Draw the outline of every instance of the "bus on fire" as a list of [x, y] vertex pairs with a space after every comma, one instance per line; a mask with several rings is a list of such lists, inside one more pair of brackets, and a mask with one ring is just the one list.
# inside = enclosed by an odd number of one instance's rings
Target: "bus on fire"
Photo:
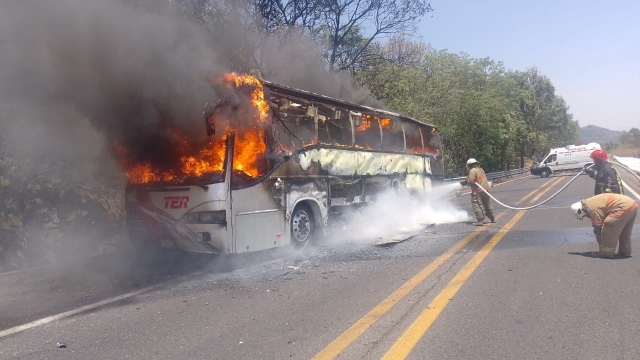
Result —
[[232, 73], [212, 84], [219, 97], [207, 105], [205, 113], [207, 142], [199, 147], [191, 145], [185, 135], [175, 130], [175, 161], [170, 168], [155, 168], [149, 164], [128, 162], [127, 149], [115, 148], [129, 181], [126, 191], [127, 229], [133, 242], [142, 245], [176, 248], [203, 253], [238, 253], [261, 250], [290, 244], [305, 245], [318, 231], [323, 232], [342, 207], [363, 205], [375, 199], [376, 193], [386, 189], [405, 189], [419, 194], [430, 188], [432, 181], [445, 178], [439, 135], [435, 127], [395, 113], [356, 104]]

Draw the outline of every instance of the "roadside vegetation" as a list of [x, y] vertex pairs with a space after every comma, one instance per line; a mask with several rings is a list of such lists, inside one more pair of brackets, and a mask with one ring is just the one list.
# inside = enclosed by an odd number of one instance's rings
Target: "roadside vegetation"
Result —
[[633, 127], [628, 131], [623, 131], [621, 135], [616, 139], [603, 144], [604, 148], [609, 151], [615, 154], [629, 154], [635, 152], [640, 154], [640, 129]]

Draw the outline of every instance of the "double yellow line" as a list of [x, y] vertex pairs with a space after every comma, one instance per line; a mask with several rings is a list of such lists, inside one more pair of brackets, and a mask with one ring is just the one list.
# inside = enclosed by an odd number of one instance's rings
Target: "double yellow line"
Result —
[[[448, 302], [457, 292], [488, 254], [504, 236], [520, 219], [524, 215], [524, 211], [519, 211], [467, 264], [441, 292], [396, 342], [385, 355], [383, 359], [402, 359], [406, 358], [424, 334], [442, 311]], [[416, 287], [486, 228], [477, 228], [424, 268], [395, 291], [344, 332], [315, 356], [314, 359], [333, 359], [365, 332], [370, 327]], [[559, 178], [546, 184], [541, 188], [532, 191], [516, 203], [518, 205], [524, 202], [540, 190], [545, 189], [529, 201], [532, 203], [538, 200], [554, 186], [564, 179]], [[500, 221], [507, 214], [503, 212], [496, 217], [496, 221]]]

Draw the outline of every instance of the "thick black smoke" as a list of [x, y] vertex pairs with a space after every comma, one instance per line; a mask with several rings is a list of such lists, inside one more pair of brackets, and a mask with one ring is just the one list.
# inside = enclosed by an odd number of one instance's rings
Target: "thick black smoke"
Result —
[[[152, 162], [168, 152], [170, 139], [164, 131], [168, 127], [177, 127], [192, 136], [202, 138], [206, 136], [202, 112], [205, 102], [214, 96], [208, 79], [225, 71], [217, 65], [216, 57], [205, 34], [195, 26], [166, 17], [140, 12], [114, 1], [48, 0], [5, 1], [0, 6], [0, 102], [8, 106], [17, 103], [28, 103], [54, 111], [56, 103], [72, 106], [89, 120], [94, 127], [108, 136], [109, 140], [116, 139], [132, 151], [135, 158]], [[49, 124], [63, 129], [74, 125], [60, 117], [52, 117]], [[4, 114], [3, 125], [20, 120]]]
[[[73, 109], [103, 135], [107, 144], [114, 140], [129, 149], [131, 160], [148, 162], [161, 167], [171, 156], [172, 143], [177, 140], [168, 129], [177, 128], [188, 135], [193, 142], [206, 139], [207, 134], [203, 114], [205, 103], [214, 99], [216, 95], [210, 84], [211, 79], [236, 69], [227, 56], [238, 52], [237, 44], [251, 43], [258, 44], [262, 60], [257, 66], [265, 78], [280, 83], [356, 102], [380, 106], [366, 91], [355, 89], [349, 76], [327, 72], [316, 43], [297, 35], [291, 42], [241, 29], [244, 24], [225, 24], [227, 37], [214, 35], [201, 24], [196, 25], [179, 17], [144, 12], [127, 5], [121, 0], [8, 0], [0, 4], [0, 131], [11, 123], [12, 132], [21, 127], [26, 134], [36, 131], [33, 121], [27, 125], [16, 114], [15, 105], [37, 107], [41, 113], [52, 112], [60, 105]], [[76, 142], [71, 130], [78, 122], [61, 115], [43, 119], [43, 127], [58, 129], [63, 135], [68, 128], [70, 143]]]

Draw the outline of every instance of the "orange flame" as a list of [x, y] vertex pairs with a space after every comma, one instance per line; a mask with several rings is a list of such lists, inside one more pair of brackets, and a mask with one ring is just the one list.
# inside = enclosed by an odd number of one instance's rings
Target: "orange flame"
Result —
[[220, 139], [214, 139], [213, 136], [201, 151], [195, 151], [189, 142], [186, 136], [175, 128], [172, 133], [178, 140], [177, 144], [173, 147], [179, 156], [180, 166], [179, 170], [171, 169], [166, 171], [162, 171], [158, 168], [154, 168], [150, 163], [132, 163], [126, 148], [115, 141], [113, 147], [122, 165], [125, 169], [125, 174], [131, 184], [140, 184], [152, 182], [182, 182], [188, 177], [198, 177], [210, 173], [222, 172], [224, 165], [228, 134], [224, 134]]
[[355, 129], [356, 132], [359, 132], [364, 131], [370, 129], [372, 125], [371, 123], [372, 119], [367, 116], [363, 116], [361, 122], [361, 124], [357, 127]]
[[[211, 173], [219, 173], [223, 171], [227, 152], [227, 139], [233, 132], [235, 139], [234, 156], [232, 166], [234, 170], [252, 177], [258, 176], [266, 170], [264, 165], [266, 150], [266, 143], [265, 126], [269, 117], [269, 104], [264, 98], [264, 91], [262, 83], [256, 78], [248, 75], [239, 75], [235, 73], [228, 73], [218, 81], [243, 92], [250, 88], [250, 105], [239, 104], [239, 109], [235, 114], [235, 120], [242, 120], [235, 124], [232, 118], [218, 119], [216, 113], [207, 120], [207, 124], [212, 123], [226, 128], [223, 135], [218, 137], [210, 136], [208, 142], [199, 150], [195, 148], [186, 135], [176, 129], [172, 129], [172, 135], [176, 141], [172, 149], [179, 159], [179, 163], [173, 165], [169, 171], [155, 168], [149, 163], [134, 163], [125, 147], [116, 142], [112, 143], [116, 154], [125, 170], [125, 174], [131, 184], [140, 184], [152, 182], [182, 182], [191, 177], [198, 177]], [[238, 119], [244, 115], [258, 122], [254, 125], [241, 125], [247, 123], [246, 119]]]
[[389, 118], [382, 118], [380, 121], [380, 122], [382, 129], [391, 129], [393, 128], [393, 124]]
[[242, 172], [252, 177], [255, 177], [259, 175], [262, 169], [259, 163], [265, 160], [262, 155], [266, 153], [265, 131], [257, 126], [253, 126], [245, 131], [236, 133], [233, 161], [233, 169], [239, 172]]
[[264, 98], [264, 91], [263, 86], [259, 79], [249, 75], [239, 75], [234, 72], [223, 75], [221, 82], [232, 85], [236, 87], [248, 86], [253, 88], [251, 95], [251, 101], [257, 109], [259, 113], [259, 121], [264, 121], [268, 118], [269, 106], [267, 102]]
[[[198, 156], [184, 156], [180, 158], [182, 165], [181, 169], [182, 173], [188, 176], [194, 176], [199, 177], [206, 173], [223, 172], [226, 149], [227, 133], [225, 133], [216, 145], [212, 138], [204, 148], [205, 149], [200, 150]], [[187, 139], [183, 137], [183, 145], [188, 145]]]

